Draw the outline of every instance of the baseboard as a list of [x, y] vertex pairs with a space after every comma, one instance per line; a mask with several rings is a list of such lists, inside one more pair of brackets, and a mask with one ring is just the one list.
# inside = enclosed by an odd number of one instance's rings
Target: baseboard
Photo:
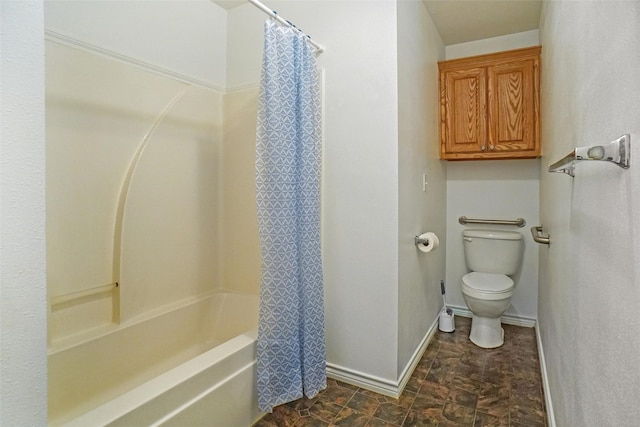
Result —
[[438, 330], [438, 322], [441, 311], [439, 311], [437, 316], [430, 326], [418, 347], [408, 362], [401, 374], [398, 381], [399, 385], [398, 397], [400, 395], [410, 378], [418, 363], [419, 363], [431, 340]]
[[398, 384], [392, 381], [365, 373], [340, 366], [335, 364], [327, 363], [327, 376], [333, 379], [369, 390], [379, 394], [395, 398], [399, 398]]
[[395, 398], [399, 398], [410, 377], [436, 332], [438, 324], [438, 319], [440, 311], [438, 315], [430, 327], [399, 377], [398, 381], [392, 381], [344, 367], [335, 364], [327, 363], [327, 377], [335, 379], [350, 384], [387, 396]]
[[[517, 326], [528, 327], [532, 328], [536, 326], [536, 319], [518, 316], [508, 315], [503, 315], [501, 319], [501, 323]], [[454, 306], [447, 306], [452, 309], [454, 313], [459, 316], [471, 318], [473, 313], [466, 307]]]
[[546, 363], [540, 332], [538, 323], [536, 321], [536, 327], [535, 327], [538, 351], [542, 379], [543, 385], [543, 392], [544, 396], [547, 415], [547, 425], [550, 427], [556, 427], [555, 417], [550, 393], [550, 389], [547, 372]]

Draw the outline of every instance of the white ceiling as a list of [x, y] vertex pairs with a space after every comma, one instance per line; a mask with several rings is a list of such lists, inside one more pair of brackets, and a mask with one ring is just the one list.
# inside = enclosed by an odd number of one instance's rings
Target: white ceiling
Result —
[[[445, 45], [449, 45], [537, 29], [539, 22], [542, 0], [422, 0], [430, 14], [436, 27], [440, 34]], [[248, 0], [211, 0], [225, 9], [233, 8], [246, 2]], [[265, 4], [271, 8], [278, 0], [264, 0]]]

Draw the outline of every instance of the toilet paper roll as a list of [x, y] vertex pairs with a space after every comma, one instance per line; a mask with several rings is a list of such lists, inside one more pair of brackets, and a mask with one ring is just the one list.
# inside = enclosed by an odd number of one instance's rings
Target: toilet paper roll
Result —
[[423, 239], [426, 243], [419, 243], [417, 246], [420, 251], [428, 253], [437, 248], [439, 244], [439, 240], [436, 234], [432, 232], [427, 232], [418, 236], [419, 239]]

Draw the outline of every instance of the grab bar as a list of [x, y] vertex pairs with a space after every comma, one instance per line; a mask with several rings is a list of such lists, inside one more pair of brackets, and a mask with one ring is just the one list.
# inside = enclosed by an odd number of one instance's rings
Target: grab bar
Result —
[[545, 236], [543, 233], [543, 227], [541, 226], [533, 226], [535, 227], [531, 227], [531, 231], [532, 237], [534, 241], [541, 244], [545, 244], [549, 245], [550, 243], [550, 236], [548, 235]]
[[111, 292], [119, 286], [117, 282], [109, 284], [99, 286], [83, 290], [73, 292], [66, 294], [51, 297], [50, 301], [50, 305], [55, 311], [55, 307], [60, 305], [69, 303], [73, 301], [77, 301], [85, 298], [101, 294]]
[[464, 225], [467, 224], [488, 224], [511, 225], [515, 225], [519, 227], [524, 227], [526, 224], [526, 220], [522, 218], [518, 218], [515, 220], [506, 220], [484, 219], [471, 219], [464, 216], [460, 216], [458, 220], [460, 224]]
[[560, 160], [547, 167], [549, 172], [558, 172], [565, 173], [573, 177], [575, 176], [575, 162], [585, 160], [599, 160], [612, 162], [625, 169], [630, 168], [630, 135], [626, 134], [605, 145], [596, 145], [588, 147], [578, 147]]

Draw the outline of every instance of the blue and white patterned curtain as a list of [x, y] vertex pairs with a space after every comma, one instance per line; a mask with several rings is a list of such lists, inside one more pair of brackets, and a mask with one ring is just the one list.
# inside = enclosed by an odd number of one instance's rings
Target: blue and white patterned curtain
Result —
[[267, 20], [265, 24], [265, 38], [262, 77], [258, 109], [256, 160], [257, 203], [262, 265], [261, 279], [260, 314], [257, 349], [258, 401], [260, 410], [271, 412], [273, 407], [305, 396], [312, 397], [326, 387], [326, 356], [324, 334], [323, 280], [320, 238], [321, 119], [321, 104], [317, 69], [314, 49], [298, 31]]

